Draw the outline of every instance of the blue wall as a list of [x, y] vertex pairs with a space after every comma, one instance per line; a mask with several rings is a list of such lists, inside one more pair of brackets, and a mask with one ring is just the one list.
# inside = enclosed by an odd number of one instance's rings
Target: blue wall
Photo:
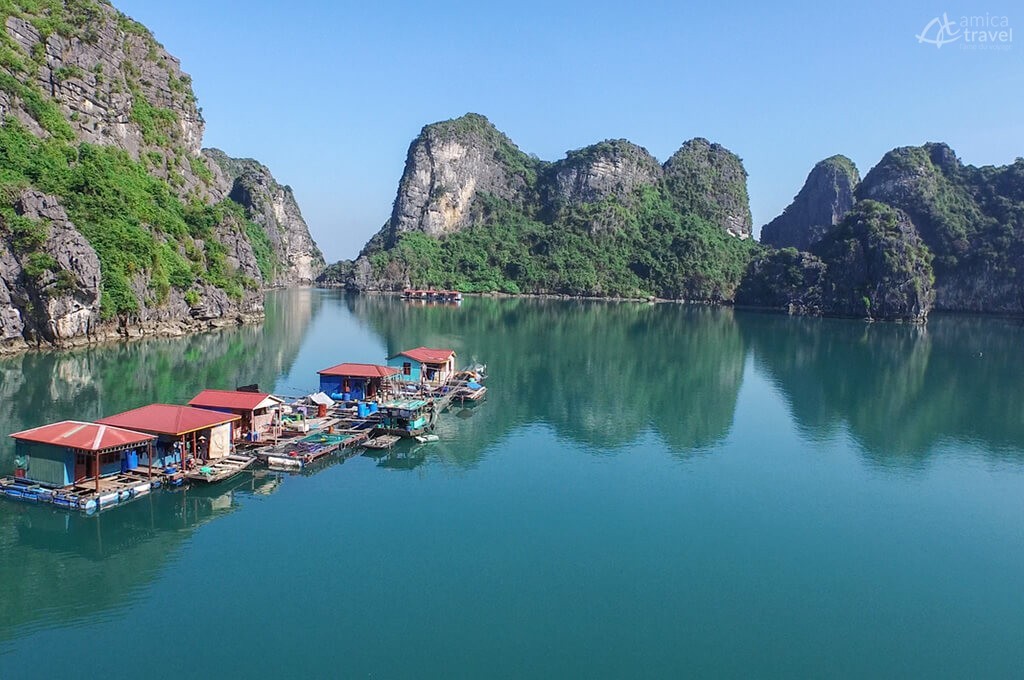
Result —
[[[409, 382], [419, 382], [421, 378], [421, 364], [403, 355], [399, 355], [388, 360], [387, 365], [399, 370], [399, 377], [403, 380]], [[403, 369], [403, 365], [407, 362], [411, 364], [411, 371], [410, 375], [405, 375]]]
[[[325, 393], [329, 396], [342, 392], [342, 386], [346, 378], [341, 376], [330, 376], [320, 375], [320, 391]], [[349, 377], [347, 379], [350, 395], [350, 399], [357, 400], [361, 400], [365, 397], [366, 384], [367, 380], [363, 378], [357, 378]]]

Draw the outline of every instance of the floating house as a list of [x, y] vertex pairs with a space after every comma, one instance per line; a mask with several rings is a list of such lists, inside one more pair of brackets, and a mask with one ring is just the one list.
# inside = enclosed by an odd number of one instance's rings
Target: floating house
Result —
[[450, 304], [459, 304], [462, 300], [462, 295], [460, 291], [452, 290], [418, 289], [409, 288], [402, 290], [402, 298], [406, 300], [429, 302], [436, 302]]
[[423, 383], [440, 386], [444, 384], [454, 375], [456, 354], [453, 350], [435, 348], [419, 347], [414, 349], [402, 351], [388, 359], [388, 366], [398, 369], [400, 378], [406, 382]]
[[159, 467], [180, 466], [183, 460], [191, 457], [208, 460], [225, 457], [230, 454], [233, 437], [233, 424], [241, 419], [239, 415], [193, 407], [162, 404], [153, 404], [97, 420], [98, 423], [152, 434], [157, 436], [151, 465]]
[[269, 393], [208, 389], [201, 392], [188, 402], [188, 406], [237, 415], [240, 419], [233, 429], [233, 437], [235, 441], [246, 439], [254, 441], [265, 438], [280, 424], [285, 401]]
[[139, 467], [141, 459], [148, 466], [149, 454], [156, 439], [154, 435], [106, 425], [67, 420], [27, 430], [10, 435], [15, 441], [15, 479], [52, 488], [57, 488], [75, 485], [93, 487], [99, 493], [102, 478], [113, 476]]
[[436, 413], [433, 401], [424, 399], [401, 399], [382, 402], [378, 411], [380, 421], [377, 428], [385, 434], [406, 437], [412, 437], [424, 434], [433, 427]]
[[399, 368], [371, 364], [353, 363], [344, 363], [319, 371], [321, 391], [334, 399], [347, 401], [354, 400], [374, 399], [381, 395], [392, 392], [391, 383], [399, 373]]

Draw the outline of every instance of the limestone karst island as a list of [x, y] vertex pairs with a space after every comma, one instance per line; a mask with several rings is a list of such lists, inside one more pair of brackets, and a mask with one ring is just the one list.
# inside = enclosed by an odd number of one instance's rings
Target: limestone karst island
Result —
[[771, 8], [670, 5], [380, 3], [103, 0], [0, 0], [0, 608], [0, 677], [251, 678], [1016, 677], [1024, 665], [1019, 575], [1024, 566], [1024, 111], [1014, 14], [941, 12], [927, 5]]

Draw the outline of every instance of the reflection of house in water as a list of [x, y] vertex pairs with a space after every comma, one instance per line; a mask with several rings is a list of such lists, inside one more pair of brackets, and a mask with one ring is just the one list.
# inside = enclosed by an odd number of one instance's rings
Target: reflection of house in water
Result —
[[51, 620], [63, 626], [92, 618], [99, 612], [126, 604], [134, 592], [150, 583], [180, 546], [201, 526], [236, 510], [246, 497], [273, 493], [282, 480], [278, 475], [264, 471], [239, 476], [220, 485], [154, 493], [127, 504], [93, 516], [56, 510], [51, 506], [13, 505], [0, 512], [0, 573], [12, 576], [4, 582], [4, 597], [0, 598], [0, 640], [8, 639], [36, 621]]

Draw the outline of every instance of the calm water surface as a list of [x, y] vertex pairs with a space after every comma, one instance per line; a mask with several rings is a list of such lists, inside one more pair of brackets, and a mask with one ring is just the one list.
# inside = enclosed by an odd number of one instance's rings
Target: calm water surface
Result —
[[[308, 290], [273, 294], [264, 325], [185, 338], [0, 360], [0, 430], [5, 433], [63, 418], [91, 419], [154, 401], [183, 402], [203, 388], [252, 383], [294, 395], [316, 387], [316, 370], [343, 361], [374, 362], [410, 345], [447, 346], [490, 365], [489, 401], [443, 418], [440, 443], [400, 448], [388, 458], [334, 461], [312, 474], [290, 476], [260, 471], [208, 489], [158, 493], [90, 518], [0, 500], [0, 677], [538, 677], [807, 676], [1020, 677], [1024, 656], [1024, 332], [1018, 321], [935, 316], [926, 328], [829, 320], [812, 320], [671, 305], [468, 299], [460, 309], [409, 307], [397, 300]], [[0, 471], [11, 469], [12, 446], [0, 443]]]

